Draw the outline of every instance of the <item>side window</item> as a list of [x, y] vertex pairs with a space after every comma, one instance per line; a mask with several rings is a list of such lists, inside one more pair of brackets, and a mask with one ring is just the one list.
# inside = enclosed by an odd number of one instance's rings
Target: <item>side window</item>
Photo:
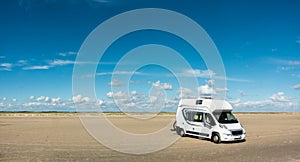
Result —
[[207, 124], [208, 122], [208, 124], [213, 126], [216, 125], [214, 120], [212, 116], [210, 115], [212, 114], [206, 113], [205, 114], [205, 120]]
[[184, 109], [183, 112], [183, 114], [186, 120], [192, 122], [203, 122], [203, 114], [202, 112], [198, 112], [194, 110], [188, 109]]
[[185, 119], [185, 120], [190, 121], [192, 121], [192, 116], [191, 111], [190, 111], [187, 109], [183, 109], [183, 111], [182, 109], [183, 115]]
[[182, 111], [184, 119], [186, 120], [190, 120], [190, 111], [187, 110], [189, 109], [183, 109]]

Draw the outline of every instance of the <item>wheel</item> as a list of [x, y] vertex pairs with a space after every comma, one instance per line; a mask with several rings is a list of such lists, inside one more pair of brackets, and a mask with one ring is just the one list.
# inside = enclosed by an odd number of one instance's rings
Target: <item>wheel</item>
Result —
[[213, 133], [212, 137], [212, 141], [215, 143], [217, 143], [217, 144], [221, 142], [221, 139], [219, 134], [217, 133]]
[[182, 137], [186, 136], [185, 135], [185, 133], [183, 129], [181, 127], [179, 130], [179, 135]]

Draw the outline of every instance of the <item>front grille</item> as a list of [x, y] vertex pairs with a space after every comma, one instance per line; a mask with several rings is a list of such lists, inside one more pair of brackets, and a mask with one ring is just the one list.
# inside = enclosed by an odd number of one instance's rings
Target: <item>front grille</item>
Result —
[[243, 133], [243, 131], [241, 130], [234, 130], [236, 131], [231, 131], [232, 133], [232, 135], [242, 135]]

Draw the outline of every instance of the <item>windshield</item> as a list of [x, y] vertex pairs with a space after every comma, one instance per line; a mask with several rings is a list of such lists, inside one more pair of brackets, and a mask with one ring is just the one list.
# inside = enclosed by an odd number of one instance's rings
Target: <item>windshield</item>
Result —
[[218, 122], [223, 124], [232, 123], [238, 123], [238, 121], [236, 117], [230, 112], [215, 112], [213, 113], [215, 117], [218, 121]]

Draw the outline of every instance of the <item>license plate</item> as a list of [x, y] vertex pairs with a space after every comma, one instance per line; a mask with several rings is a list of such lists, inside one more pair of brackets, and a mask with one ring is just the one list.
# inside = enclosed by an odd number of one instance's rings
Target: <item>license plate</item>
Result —
[[239, 136], [234, 139], [241, 139], [241, 136]]

